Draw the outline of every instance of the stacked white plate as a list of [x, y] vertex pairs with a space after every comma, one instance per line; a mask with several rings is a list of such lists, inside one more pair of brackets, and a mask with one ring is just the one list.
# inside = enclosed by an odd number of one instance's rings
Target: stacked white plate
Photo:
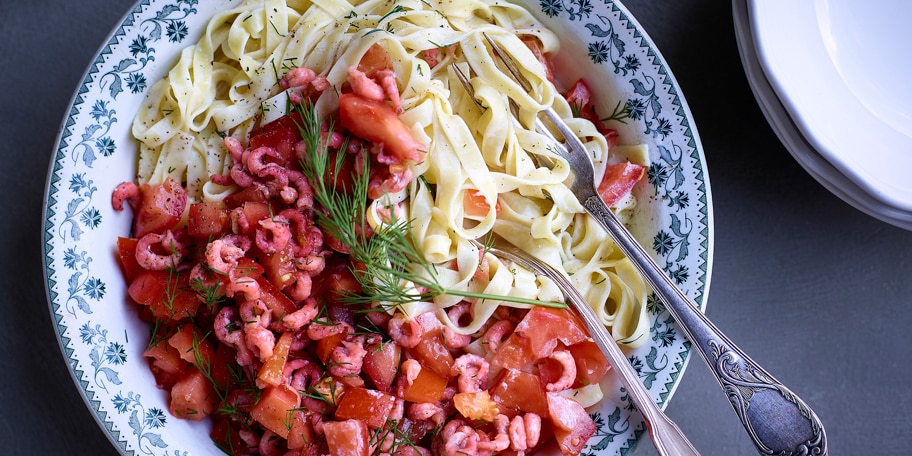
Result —
[[912, 85], [909, 81], [912, 65], [909, 46], [912, 41], [912, 27], [905, 23], [912, 14], [912, 2], [905, 0], [878, 0], [870, 3], [853, 0], [733, 0], [734, 24], [744, 68], [758, 102], [773, 129], [796, 160], [825, 187], [851, 205], [872, 216], [901, 228], [912, 229]]

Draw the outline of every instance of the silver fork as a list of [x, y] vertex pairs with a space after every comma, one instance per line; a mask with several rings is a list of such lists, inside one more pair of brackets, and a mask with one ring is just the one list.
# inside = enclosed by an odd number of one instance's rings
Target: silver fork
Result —
[[[536, 117], [536, 129], [562, 146], [556, 149], [568, 161], [571, 171], [567, 184], [584, 208], [606, 231], [666, 306], [687, 338], [691, 341], [729, 399], [735, 412], [755, 447], [764, 455], [827, 455], [827, 440], [824, 427], [815, 413], [803, 400], [768, 373], [737, 346], [700, 311], [695, 303], [678, 288], [605, 204], [597, 192], [592, 162], [583, 144], [552, 109], [543, 110], [544, 115], [563, 138], [560, 142], [540, 119]], [[494, 53], [509, 71], [515, 81], [528, 92], [532, 89], [531, 85], [521, 74], [512, 60], [490, 37], [484, 34]], [[455, 67], [464, 87], [472, 94], [471, 86], [467, 78]]]
[[525, 268], [538, 275], [547, 277], [554, 281], [572, 306], [582, 318], [590, 335], [612, 365], [637, 408], [642, 413], [654, 445], [660, 454], [671, 456], [699, 456], [699, 452], [694, 448], [683, 433], [671, 419], [661, 410], [640, 381], [636, 372], [583, 296], [564, 275], [548, 264], [531, 255], [491, 232], [492, 245], [484, 245], [472, 239], [473, 244], [481, 250], [485, 250], [497, 257], [508, 260]]

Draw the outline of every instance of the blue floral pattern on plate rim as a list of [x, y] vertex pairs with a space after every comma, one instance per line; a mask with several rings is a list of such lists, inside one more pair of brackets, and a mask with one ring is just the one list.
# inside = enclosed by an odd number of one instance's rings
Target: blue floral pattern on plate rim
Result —
[[[125, 305], [126, 285], [122, 281], [115, 254], [115, 237], [129, 233], [129, 214], [117, 213], [110, 207], [110, 193], [119, 182], [134, 178], [136, 142], [129, 136], [130, 121], [150, 83], [163, 76], [181, 49], [196, 41], [209, 16], [239, 0], [218, 0], [199, 4], [199, 0], [141, 0], [124, 18], [88, 68], [67, 112], [49, 169], [44, 210], [43, 243], [47, 293], [56, 333], [74, 380], [100, 426], [123, 455], [157, 455], [222, 454], [208, 439], [207, 425], [175, 419], [167, 413], [166, 394], [156, 388], [142, 355], [149, 331]], [[645, 180], [635, 189], [639, 202], [631, 229], [678, 285], [704, 309], [712, 264], [712, 203], [705, 161], [693, 120], [677, 84], [655, 46], [624, 6], [613, 0], [523, 0], [546, 25], [556, 30], [565, 42], [556, 64], [568, 79], [596, 71], [603, 77], [586, 79], [601, 101], [599, 114], [613, 118], [623, 143], [648, 143], [651, 164]], [[627, 350], [628, 358], [653, 396], [663, 407], [671, 397], [688, 360], [690, 346], [663, 305], [653, 296], [649, 297], [650, 340], [639, 349]], [[610, 378], [604, 383], [605, 400], [590, 411], [598, 428], [582, 455], [627, 455], [646, 431], [644, 423], [620, 383]]]

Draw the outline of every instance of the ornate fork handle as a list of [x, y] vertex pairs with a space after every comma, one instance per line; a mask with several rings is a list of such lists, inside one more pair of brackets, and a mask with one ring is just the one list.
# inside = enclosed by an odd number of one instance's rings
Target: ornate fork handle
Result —
[[827, 455], [827, 441], [824, 428], [813, 410], [800, 398], [761, 367], [732, 342], [699, 310], [693, 302], [676, 287], [592, 189], [587, 196], [581, 189], [577, 195], [588, 212], [607, 230], [614, 241], [635, 266], [669, 310], [683, 332], [700, 354], [725, 392], [741, 422], [757, 449], [764, 455]]

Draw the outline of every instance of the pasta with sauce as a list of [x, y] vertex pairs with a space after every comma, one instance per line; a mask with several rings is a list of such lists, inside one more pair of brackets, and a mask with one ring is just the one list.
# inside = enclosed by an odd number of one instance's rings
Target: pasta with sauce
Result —
[[[389, 69], [385, 76], [371, 76], [385, 92], [412, 139], [423, 147], [406, 158], [384, 156], [382, 149], [373, 159], [389, 165], [390, 174], [373, 184], [367, 219], [375, 230], [388, 220], [391, 208], [410, 223], [415, 242], [435, 271], [436, 279], [445, 289], [551, 301], [563, 300], [555, 284], [479, 250], [471, 241], [494, 232], [567, 274], [619, 343], [637, 346], [645, 341], [649, 329], [646, 314], [647, 287], [630, 263], [588, 215], [564, 183], [570, 171], [566, 162], [551, 151], [555, 145], [533, 128], [535, 115], [547, 107], [554, 109], [583, 141], [593, 160], [596, 179], [601, 179], [610, 163], [625, 159], [645, 166], [645, 146], [610, 146], [598, 124], [577, 115], [553, 81], [540, 55], [558, 52], [558, 37], [521, 6], [496, 0], [406, 0], [402, 1], [290, 0], [249, 0], [213, 16], [197, 45], [186, 48], [167, 76], [150, 88], [145, 103], [134, 119], [132, 131], [139, 143], [138, 184], [152, 185], [182, 182], [189, 203], [221, 203], [239, 191], [238, 161], [253, 148], [252, 135], [289, 114], [289, 108], [309, 96], [318, 115], [328, 117], [339, 111], [345, 90], [367, 76], [357, 68], [381, 49]], [[389, 310], [414, 321], [433, 315], [457, 336], [467, 337], [491, 327], [492, 319], [505, 308], [529, 309], [529, 304], [479, 298], [466, 313], [464, 297], [444, 294], [427, 301], [408, 302]], [[511, 55], [534, 89], [527, 93], [496, 65], [482, 35], [486, 34]], [[475, 99], [465, 93], [450, 64], [472, 73]], [[628, 194], [613, 207], [623, 219], [635, 203], [635, 197]], [[317, 90], [303, 93], [291, 80], [301, 75]], [[537, 164], [540, 155], [557, 162], [551, 169]], [[161, 234], [154, 241], [166, 247], [175, 240]], [[274, 347], [254, 345], [261, 355]], [[224, 251], [239, 247], [219, 240]], [[247, 293], [241, 286], [231, 293]], [[465, 351], [484, 351], [476, 346]]]

